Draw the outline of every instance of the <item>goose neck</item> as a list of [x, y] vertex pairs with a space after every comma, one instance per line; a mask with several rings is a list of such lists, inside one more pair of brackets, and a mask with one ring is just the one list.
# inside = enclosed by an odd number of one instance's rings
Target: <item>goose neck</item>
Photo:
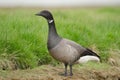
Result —
[[49, 31], [48, 35], [51, 36], [58, 36], [55, 25], [54, 21], [51, 23], [48, 22], [49, 27]]
[[60, 42], [62, 38], [58, 36], [60, 35], [57, 34], [57, 32], [54, 21], [51, 23], [48, 22], [49, 28], [48, 37], [48, 41], [47, 46], [48, 44], [48, 49], [52, 49], [54, 47]]

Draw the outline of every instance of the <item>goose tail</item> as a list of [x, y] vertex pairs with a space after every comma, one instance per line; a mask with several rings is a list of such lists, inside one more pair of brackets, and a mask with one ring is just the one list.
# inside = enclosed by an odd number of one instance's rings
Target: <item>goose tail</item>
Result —
[[89, 61], [96, 62], [101, 62], [101, 60], [100, 56], [91, 50], [87, 48], [86, 49], [81, 55], [80, 58], [76, 63], [85, 63]]

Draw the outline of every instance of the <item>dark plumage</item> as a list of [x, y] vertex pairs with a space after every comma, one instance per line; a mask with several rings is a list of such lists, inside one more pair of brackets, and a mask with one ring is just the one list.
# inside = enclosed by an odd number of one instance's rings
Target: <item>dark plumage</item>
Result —
[[101, 57], [99, 56], [94, 52], [91, 50], [87, 48], [86, 47], [86, 51], [83, 52], [80, 57], [88, 55], [93, 56], [97, 56], [99, 58]]
[[44, 17], [47, 21], [48, 22], [49, 30], [48, 35], [48, 39], [47, 44], [48, 50], [52, 57], [59, 61], [63, 62], [65, 66], [65, 74], [63, 75], [67, 76], [67, 67], [69, 64], [70, 68], [70, 76], [71, 76], [73, 75], [72, 70], [72, 66], [80, 57], [88, 55], [91, 55], [99, 57], [97, 54], [90, 50], [85, 48], [78, 44], [73, 41], [66, 39], [63, 38], [59, 36], [56, 30], [54, 20], [52, 15], [49, 11], [45, 10], [44, 10], [40, 12], [36, 14], [36, 15]]

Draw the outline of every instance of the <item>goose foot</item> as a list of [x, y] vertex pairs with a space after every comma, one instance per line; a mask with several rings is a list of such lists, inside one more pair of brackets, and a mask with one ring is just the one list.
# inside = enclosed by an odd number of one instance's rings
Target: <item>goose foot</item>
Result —
[[70, 76], [73, 76], [73, 73], [70, 73]]
[[65, 77], [68, 76], [66, 72], [64, 75]]

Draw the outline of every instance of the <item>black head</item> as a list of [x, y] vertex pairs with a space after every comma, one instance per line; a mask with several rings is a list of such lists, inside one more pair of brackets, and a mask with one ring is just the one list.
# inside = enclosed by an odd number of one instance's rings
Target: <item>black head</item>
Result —
[[43, 10], [35, 15], [40, 16], [41, 16], [45, 18], [49, 21], [53, 20], [53, 16], [52, 16], [51, 12], [50, 12], [46, 10]]

